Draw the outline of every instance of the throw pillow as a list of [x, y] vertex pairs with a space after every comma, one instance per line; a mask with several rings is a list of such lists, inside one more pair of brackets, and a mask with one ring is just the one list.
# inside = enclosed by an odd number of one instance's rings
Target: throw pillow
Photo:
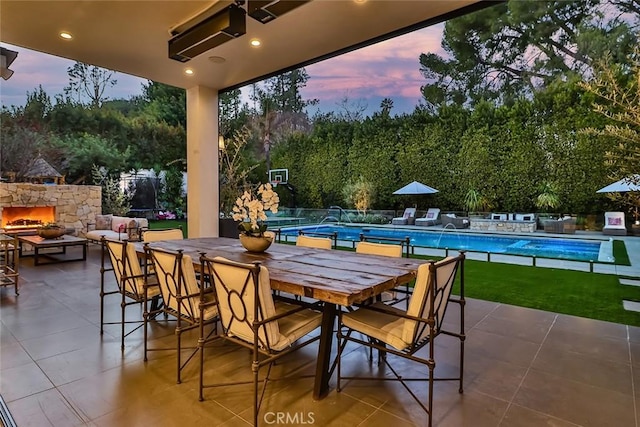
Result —
[[432, 219], [434, 217], [434, 213], [432, 212], [430, 212], [428, 213], [426, 218], [428, 219]]
[[112, 215], [110, 214], [108, 215], [96, 215], [96, 220], [95, 229], [98, 230], [107, 230], [111, 229], [111, 227]]
[[619, 218], [608, 218], [608, 225], [614, 226], [618, 226], [622, 225], [622, 223], [621, 218], [617, 217]]

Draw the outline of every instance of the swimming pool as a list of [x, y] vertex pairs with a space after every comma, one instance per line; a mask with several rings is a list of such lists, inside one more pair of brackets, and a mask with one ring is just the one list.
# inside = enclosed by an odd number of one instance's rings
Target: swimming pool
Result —
[[475, 234], [469, 232], [441, 231], [427, 231], [404, 229], [380, 228], [368, 226], [353, 226], [320, 225], [316, 226], [287, 227], [281, 229], [281, 235], [286, 236], [296, 236], [299, 230], [322, 233], [337, 233], [338, 240], [359, 241], [361, 232], [372, 240], [376, 237], [402, 239], [409, 237], [411, 246], [446, 249], [464, 250], [497, 254], [519, 255], [581, 261], [594, 261], [613, 262], [612, 256], [603, 258], [600, 254], [602, 242], [596, 240], [531, 237], [522, 235], [514, 236]]

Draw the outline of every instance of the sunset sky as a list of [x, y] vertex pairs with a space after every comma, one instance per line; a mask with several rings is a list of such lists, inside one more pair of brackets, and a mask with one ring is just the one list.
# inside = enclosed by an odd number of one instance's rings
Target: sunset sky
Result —
[[[312, 114], [317, 108], [324, 112], [339, 110], [339, 102], [346, 96], [352, 102], [358, 102], [367, 107], [366, 114], [370, 114], [379, 109], [380, 101], [387, 96], [394, 101], [393, 115], [412, 111], [421, 100], [420, 87], [426, 82], [419, 70], [419, 54], [431, 52], [442, 54], [440, 43], [443, 28], [443, 24], [421, 30], [306, 67], [310, 78], [303, 93], [304, 98], [319, 98], [319, 104], [311, 109]], [[0, 80], [0, 103], [4, 106], [24, 106], [28, 92], [33, 92], [40, 84], [53, 101], [54, 95], [63, 93], [63, 88], [68, 85], [67, 68], [73, 65], [72, 61], [14, 46], [2, 44], [2, 46], [19, 52], [17, 58], [10, 68], [16, 72], [9, 81]], [[117, 85], [109, 90], [108, 95], [109, 99], [126, 98], [141, 94], [141, 86], [146, 80], [120, 73], [116, 73]]]

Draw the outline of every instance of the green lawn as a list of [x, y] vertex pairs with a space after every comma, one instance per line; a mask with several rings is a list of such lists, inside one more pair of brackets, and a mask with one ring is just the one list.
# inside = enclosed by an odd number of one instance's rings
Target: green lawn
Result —
[[640, 326], [640, 314], [623, 310], [622, 299], [640, 301], [640, 287], [619, 285], [618, 276], [593, 273], [486, 262], [467, 260], [465, 264], [465, 295], [473, 298], [526, 307], [625, 324]]

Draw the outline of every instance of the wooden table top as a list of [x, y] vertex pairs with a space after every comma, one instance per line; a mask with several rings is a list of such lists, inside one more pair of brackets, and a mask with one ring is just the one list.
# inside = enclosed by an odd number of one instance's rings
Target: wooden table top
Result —
[[[193, 258], [194, 264], [199, 264], [199, 257], [202, 252], [211, 257], [220, 256], [237, 262], [250, 263], [259, 261], [269, 270], [271, 285], [273, 289], [332, 303], [347, 306], [364, 301], [385, 291], [414, 280], [418, 268], [424, 261], [420, 260], [357, 254], [349, 251], [316, 249], [275, 243], [264, 253], [249, 253], [241, 245], [237, 239], [219, 238], [198, 238], [194, 239], [163, 241], [150, 243], [149, 247], [157, 247], [169, 250], [182, 250]], [[143, 243], [135, 243], [138, 254], [144, 253]]]

